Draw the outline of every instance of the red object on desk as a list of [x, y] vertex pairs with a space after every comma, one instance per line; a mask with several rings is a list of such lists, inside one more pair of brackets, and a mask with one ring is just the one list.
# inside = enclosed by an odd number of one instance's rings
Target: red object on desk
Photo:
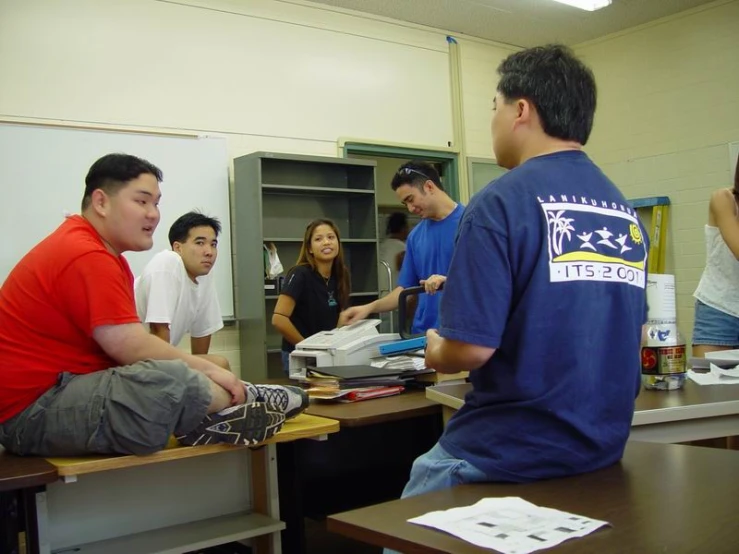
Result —
[[354, 390], [336, 400], [341, 402], [355, 402], [400, 394], [404, 390], [404, 386], [393, 386], [389, 387], [374, 388], [363, 390]]

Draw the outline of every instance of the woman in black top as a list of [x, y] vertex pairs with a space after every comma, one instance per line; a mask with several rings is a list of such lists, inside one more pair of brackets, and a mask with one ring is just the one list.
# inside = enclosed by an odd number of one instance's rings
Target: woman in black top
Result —
[[310, 223], [306, 229], [298, 260], [295, 266], [289, 270], [279, 295], [272, 318], [272, 323], [282, 336], [282, 356], [284, 372], [289, 373], [289, 355], [297, 343], [310, 336], [321, 331], [334, 329], [337, 325], [340, 312], [349, 306], [350, 281], [348, 269], [345, 265], [338, 227], [329, 219], [316, 219]]

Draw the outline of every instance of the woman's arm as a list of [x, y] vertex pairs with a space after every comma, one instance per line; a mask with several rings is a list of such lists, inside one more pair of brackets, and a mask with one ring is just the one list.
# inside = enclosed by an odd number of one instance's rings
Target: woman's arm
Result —
[[709, 209], [713, 219], [720, 232], [723, 239], [737, 260], [739, 260], [739, 218], [737, 218], [736, 205], [734, 197], [730, 190], [726, 189], [722, 189], [714, 192], [711, 197], [709, 205]]
[[293, 298], [282, 293], [278, 298], [272, 318], [271, 323], [283, 337], [290, 343], [294, 345], [305, 339], [290, 320], [296, 304]]

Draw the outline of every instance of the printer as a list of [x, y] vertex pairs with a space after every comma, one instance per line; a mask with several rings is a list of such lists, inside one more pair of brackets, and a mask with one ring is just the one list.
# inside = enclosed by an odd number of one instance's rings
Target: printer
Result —
[[290, 353], [289, 364], [289, 378], [296, 378], [306, 377], [306, 371], [308, 367], [318, 367], [360, 365], [369, 365], [372, 358], [382, 357], [378, 347], [383, 344], [399, 340], [401, 336], [396, 333], [379, 333], [377, 327], [382, 321], [378, 319], [370, 319], [357, 322], [351, 325], [327, 331], [320, 332], [296, 344], [295, 350]]

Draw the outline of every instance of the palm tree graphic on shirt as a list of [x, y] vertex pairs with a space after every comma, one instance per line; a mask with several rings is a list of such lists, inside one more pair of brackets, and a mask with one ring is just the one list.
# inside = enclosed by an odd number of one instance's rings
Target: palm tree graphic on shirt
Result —
[[553, 212], [547, 212], [548, 223], [552, 225], [552, 234], [551, 245], [556, 255], [562, 254], [562, 243], [565, 236], [571, 241], [571, 231], [575, 231], [575, 228], [571, 225], [575, 218], [569, 218], [563, 217], [565, 210], [561, 210], [555, 213]]

